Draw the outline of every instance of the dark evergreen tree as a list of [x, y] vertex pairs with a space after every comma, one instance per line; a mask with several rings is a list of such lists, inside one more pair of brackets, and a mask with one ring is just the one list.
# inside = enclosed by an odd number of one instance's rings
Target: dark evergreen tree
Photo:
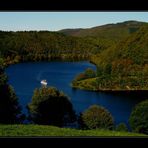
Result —
[[0, 65], [0, 123], [8, 124], [21, 123], [22, 123], [23, 119], [24, 115], [21, 114], [21, 107], [19, 106], [18, 99], [13, 89], [10, 85], [7, 84], [7, 77], [5, 73], [4, 74], [4, 69], [2, 65]]

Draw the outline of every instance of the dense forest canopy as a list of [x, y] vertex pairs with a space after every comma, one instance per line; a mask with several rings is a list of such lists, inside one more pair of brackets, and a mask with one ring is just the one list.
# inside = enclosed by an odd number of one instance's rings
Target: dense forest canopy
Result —
[[[136, 86], [137, 89], [141, 88], [146, 89], [148, 86], [148, 25], [145, 25], [142, 27], [136, 32], [124, 40], [123, 40], [118, 44], [114, 47], [113, 46], [109, 48], [105, 51], [103, 51], [100, 55], [101, 58], [98, 58], [97, 63], [98, 61], [98, 65], [102, 66], [102, 68], [107, 70], [110, 66], [110, 73], [112, 76], [119, 77], [122, 82], [124, 78], [127, 80], [124, 80], [126, 84], [128, 84], [132, 86], [130, 87]], [[130, 82], [133, 84], [129, 84]]]
[[75, 60], [84, 59], [88, 58], [91, 54], [96, 53], [98, 49], [98, 47], [93, 44], [90, 40], [79, 38], [73, 37], [69, 37], [61, 33], [45, 31], [38, 31], [40, 32], [35, 31], [31, 31], [11, 32], [7, 32], [1, 31], [0, 34], [0, 51], [1, 57], [5, 58], [7, 62], [9, 62], [14, 59], [14, 62], [21, 61], [26, 61], [30, 60], [34, 61], [47, 60], [55, 59], [57, 58]]

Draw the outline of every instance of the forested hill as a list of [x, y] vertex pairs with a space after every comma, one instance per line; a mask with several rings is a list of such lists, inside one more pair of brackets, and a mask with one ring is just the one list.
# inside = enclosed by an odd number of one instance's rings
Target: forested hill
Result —
[[78, 28], [74, 29], [64, 29], [57, 31], [66, 35], [77, 36], [77, 33], [83, 31], [81, 30], [86, 30], [81, 28]]
[[[144, 25], [148, 23], [134, 21], [128, 21], [115, 24], [109, 24], [88, 29], [82, 29], [62, 30], [58, 32], [42, 31], [22, 31], [12, 32], [0, 31], [0, 57], [4, 59], [5, 64], [10, 64], [19, 62], [24, 61], [31, 61], [54, 60], [58, 59], [63, 60], [70, 60], [74, 61], [83, 60], [89, 60], [92, 55], [100, 54], [101, 52], [107, 50], [105, 49], [116, 47], [118, 43], [136, 32]], [[135, 46], [141, 46], [141, 42], [137, 42]], [[119, 47], [121, 43], [120, 42]]]
[[102, 90], [106, 91], [107, 90], [111, 91], [128, 90], [148, 90], [148, 24], [143, 24], [137, 31], [131, 34], [124, 39], [102, 51], [98, 54], [94, 55], [91, 57], [91, 61], [97, 65], [97, 72], [95, 77], [91, 78], [85, 78], [85, 73], [84, 73], [82, 78], [82, 74], [77, 76], [73, 82], [73, 87], [92, 90]]
[[65, 29], [58, 31], [61, 32], [67, 35], [81, 37], [86, 37], [86, 36], [99, 38], [102, 39], [109, 39], [115, 41], [119, 41], [119, 39], [122, 39], [126, 37], [130, 34], [138, 30], [142, 25], [146, 24], [145, 22], [133, 21], [124, 21], [126, 22], [122, 22], [114, 24], [108, 24], [91, 28], [85, 29]]
[[67, 36], [61, 33], [45, 31], [30, 31], [12, 32], [8, 32], [0, 31], [0, 56], [5, 59], [6, 59], [6, 62], [12, 62], [12, 60], [16, 61], [30, 61], [28, 60], [35, 61], [46, 60], [57, 59], [61, 58], [62, 59], [78, 60], [87, 59], [91, 54], [95, 53], [100, 49], [90, 41], [84, 38], [74, 37]]
[[136, 32], [131, 35], [127, 38], [118, 43], [116, 46], [108, 48], [107, 50], [102, 52], [101, 55], [100, 62], [107, 63], [113, 62], [113, 61], [121, 59], [129, 59], [135, 64], [140, 65], [144, 65], [148, 63], [148, 24], [142, 27]]
[[115, 89], [115, 88], [132, 89], [148, 89], [148, 24], [147, 24], [142, 27], [136, 32], [132, 34], [128, 37], [120, 42], [115, 46], [113, 46], [102, 52], [98, 57], [96, 56], [93, 60], [100, 68], [103, 73], [100, 75], [106, 75], [104, 79], [104, 88], [107, 87]]

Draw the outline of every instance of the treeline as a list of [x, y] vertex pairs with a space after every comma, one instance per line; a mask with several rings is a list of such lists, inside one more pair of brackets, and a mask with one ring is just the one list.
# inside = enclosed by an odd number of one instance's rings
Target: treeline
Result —
[[101, 48], [96, 45], [90, 40], [86, 38], [82, 38], [76, 37], [67, 36], [61, 33], [45, 31], [28, 31], [8, 32], [0, 31], [0, 56], [5, 59], [5, 61], [4, 59], [5, 64], [10, 64], [25, 61], [31, 61], [54, 60], [58, 59], [63, 60], [70, 60], [74, 61], [83, 60], [89, 59], [91, 55], [98, 52]]

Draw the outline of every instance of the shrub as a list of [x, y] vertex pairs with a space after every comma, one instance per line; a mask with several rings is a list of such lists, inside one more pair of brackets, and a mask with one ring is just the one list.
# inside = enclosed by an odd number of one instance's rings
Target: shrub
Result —
[[43, 87], [42, 88], [36, 89], [35, 90], [32, 98], [32, 102], [28, 105], [29, 115], [30, 113], [29, 117], [33, 122], [39, 124], [48, 125], [62, 126], [67, 124], [68, 123], [74, 122], [75, 118], [75, 114], [73, 108], [73, 107], [68, 97], [54, 87], [46, 87], [48, 88]]
[[87, 110], [82, 113], [82, 122], [85, 126], [86, 128], [91, 129], [103, 128], [106, 129], [112, 129], [114, 125], [114, 123], [112, 115], [104, 108], [100, 106], [96, 105], [92, 105], [92, 106], [87, 109]]
[[83, 73], [81, 73], [77, 75], [74, 80], [77, 81], [83, 80], [87, 78], [85, 74]]
[[92, 78], [96, 76], [96, 72], [92, 69], [91, 68], [87, 68], [84, 73], [87, 78]]
[[121, 123], [118, 125], [117, 124], [116, 131], [128, 131], [128, 129], [126, 125], [127, 124]]
[[84, 79], [93, 78], [96, 76], [96, 72], [92, 69], [91, 68], [87, 68], [84, 73], [81, 73], [76, 76], [73, 81], [73, 85], [76, 81], [86, 80]]
[[148, 100], [144, 100], [146, 101], [143, 101], [136, 105], [132, 111], [131, 116], [130, 114], [129, 122], [131, 127], [134, 132], [145, 133], [143, 134], [148, 134]]

